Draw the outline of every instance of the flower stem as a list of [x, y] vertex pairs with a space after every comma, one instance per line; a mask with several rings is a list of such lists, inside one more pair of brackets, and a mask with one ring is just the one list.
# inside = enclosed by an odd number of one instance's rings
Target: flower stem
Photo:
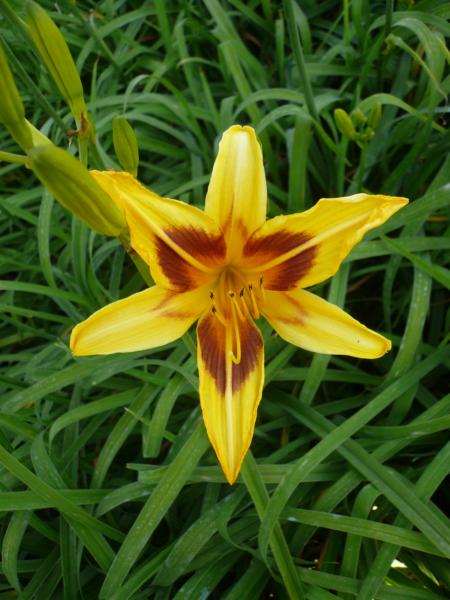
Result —
[[12, 163], [22, 164], [25, 165], [27, 161], [27, 157], [24, 155], [20, 155], [18, 154], [1, 151], [0, 152], [0, 161]]

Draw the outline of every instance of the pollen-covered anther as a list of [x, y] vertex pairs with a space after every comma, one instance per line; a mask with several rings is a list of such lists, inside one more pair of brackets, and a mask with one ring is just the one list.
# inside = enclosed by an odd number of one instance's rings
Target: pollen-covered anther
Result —
[[213, 315], [216, 316], [220, 323], [225, 327], [227, 326], [227, 322], [224, 316], [221, 312], [217, 307], [214, 301], [215, 297], [213, 291], [211, 291], [209, 296], [212, 302], [212, 305], [211, 310]]

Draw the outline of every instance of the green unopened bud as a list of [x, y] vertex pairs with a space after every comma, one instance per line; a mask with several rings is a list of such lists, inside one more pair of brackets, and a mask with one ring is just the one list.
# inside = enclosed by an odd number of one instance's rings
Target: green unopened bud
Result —
[[347, 113], [342, 109], [339, 108], [334, 110], [334, 117], [336, 125], [341, 133], [346, 137], [351, 140], [355, 139], [356, 133], [355, 129], [353, 125], [352, 121]]
[[367, 119], [363, 112], [358, 108], [356, 108], [351, 112], [350, 116], [353, 123], [356, 128], [360, 128], [366, 124]]
[[121, 166], [124, 170], [136, 177], [139, 161], [139, 157], [138, 146], [135, 133], [125, 117], [122, 116], [118, 116], [113, 119], [113, 143], [116, 155]]
[[48, 138], [41, 132], [36, 128], [26, 119], [26, 123], [31, 134], [32, 142], [32, 146], [39, 146], [48, 144], [52, 145], [52, 143], [49, 138]]
[[68, 104], [78, 126], [81, 127], [83, 116], [87, 119], [87, 112], [83, 94], [83, 89], [79, 75], [69, 49], [59, 29], [43, 8], [30, 0], [27, 4], [27, 13], [26, 22], [29, 28], [29, 34], [40, 55], [59, 90]]
[[101, 188], [88, 171], [80, 162], [66, 151], [51, 144], [47, 144], [32, 149], [29, 153], [28, 165], [34, 172], [41, 182], [55, 197], [61, 204], [94, 230], [105, 235], [118, 236], [126, 227], [125, 219], [122, 212]]
[[33, 146], [32, 137], [26, 122], [24, 108], [2, 46], [0, 46], [0, 122], [5, 125], [14, 139], [22, 149], [26, 150]]
[[376, 103], [371, 110], [368, 116], [368, 126], [375, 131], [378, 126], [381, 119], [382, 113], [382, 108], [380, 103]]

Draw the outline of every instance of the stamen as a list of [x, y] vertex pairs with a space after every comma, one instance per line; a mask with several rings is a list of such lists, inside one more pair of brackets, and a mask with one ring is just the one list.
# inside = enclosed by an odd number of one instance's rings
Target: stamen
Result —
[[260, 289], [262, 300], [263, 304], [264, 303], [266, 299], [264, 285], [263, 280], [263, 276], [261, 276], [259, 280]]
[[247, 302], [245, 298], [245, 292], [244, 288], [242, 288], [239, 295], [243, 309], [245, 310], [245, 316], [248, 316], [250, 313], [249, 306], [248, 308]]
[[225, 327], [229, 326], [225, 318], [221, 312], [216, 308], [215, 315], [218, 319], [221, 324]]
[[259, 319], [260, 315], [257, 302], [253, 291], [253, 285], [249, 283], [248, 287], [249, 293], [251, 300], [252, 310], [252, 314], [255, 319]]
[[234, 292], [230, 291], [228, 293], [229, 297], [231, 300], [231, 304], [235, 306], [238, 314], [242, 321], [245, 317], [244, 315], [241, 310], [241, 309], [237, 300]]
[[217, 317], [220, 323], [225, 327], [227, 327], [227, 322], [224, 316], [217, 308], [214, 302], [214, 293], [212, 290], [209, 295], [210, 298], [212, 302], [212, 308], [211, 310], [213, 315]]
[[[232, 325], [233, 327], [233, 340], [235, 344], [235, 349], [230, 351], [230, 356], [233, 363], [237, 365], [241, 362], [241, 344], [239, 326], [237, 311], [238, 311], [238, 304], [235, 302], [231, 302]], [[230, 292], [230, 297], [234, 299], [234, 292], [232, 297]]]
[[220, 323], [225, 327], [228, 325], [226, 320], [222, 314], [217, 308], [214, 304], [212, 307], [212, 311], [213, 315], [217, 317]]

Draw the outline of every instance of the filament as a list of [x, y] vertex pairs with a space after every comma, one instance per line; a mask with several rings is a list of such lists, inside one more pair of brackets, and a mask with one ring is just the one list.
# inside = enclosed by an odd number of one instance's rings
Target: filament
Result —
[[239, 308], [234, 296], [233, 291], [229, 295], [232, 300], [231, 305], [231, 313], [233, 332], [233, 340], [235, 348], [230, 351], [230, 356], [233, 363], [237, 365], [241, 362], [241, 343], [238, 318], [239, 320], [238, 314]]
[[257, 302], [253, 291], [253, 287], [250, 283], [248, 287], [250, 298], [251, 298], [252, 314], [255, 319], [258, 319], [260, 315]]

